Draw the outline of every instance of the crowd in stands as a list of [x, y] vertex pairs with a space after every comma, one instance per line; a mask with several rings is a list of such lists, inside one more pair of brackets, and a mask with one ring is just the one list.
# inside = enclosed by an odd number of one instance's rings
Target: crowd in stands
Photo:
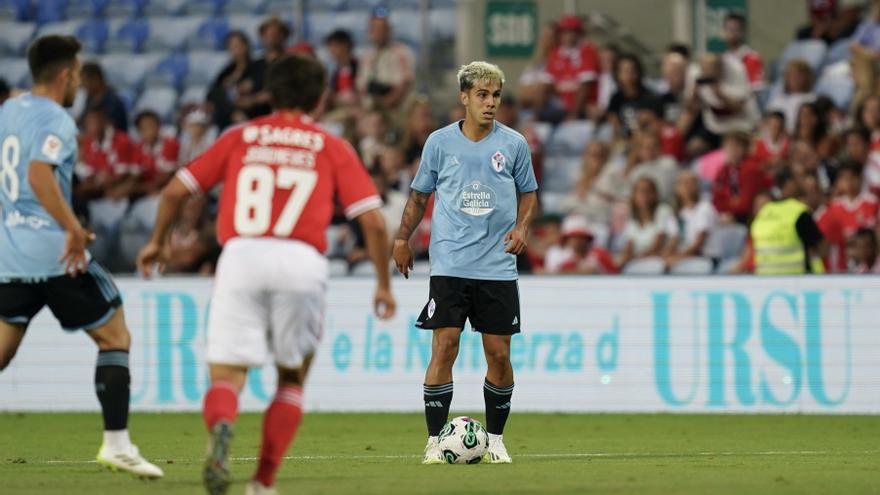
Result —
[[[861, 6], [835, 0], [808, 0], [810, 22], [776, 61], [745, 44], [746, 18], [729, 13], [723, 23], [724, 52], [695, 56], [687, 45], [671, 44], [662, 54], [657, 78], [649, 78], [640, 56], [593, 42], [581, 18], [570, 14], [541, 28], [535, 55], [518, 80], [507, 80], [497, 120], [520, 131], [529, 143], [540, 188], [540, 212], [531, 232], [528, 252], [519, 259], [521, 271], [546, 274], [683, 273], [745, 273], [755, 269], [748, 226], [763, 204], [779, 196], [779, 177], [793, 177], [796, 197], [808, 206], [822, 236], [813, 242], [825, 273], [880, 273], [877, 233], [880, 185], [880, 0]], [[161, 189], [177, 169], [206, 149], [224, 128], [270, 112], [262, 79], [267, 64], [287, 51], [320, 57], [328, 66], [328, 95], [313, 118], [352, 142], [385, 201], [383, 212], [391, 234], [398, 225], [425, 141], [436, 128], [463, 118], [463, 107], [416, 94], [416, 59], [411, 46], [396, 40], [387, 9], [375, 8], [368, 21], [369, 46], [357, 47], [351, 32], [340, 29], [326, 33], [321, 46], [291, 43], [291, 25], [277, 17], [267, 17], [254, 32], [231, 30], [224, 38], [228, 61], [207, 89], [204, 101], [180, 106], [172, 127], [154, 110], [142, 107], [133, 115], [98, 63], [85, 63], [82, 69], [83, 97], [76, 116], [82, 132], [74, 193], [75, 208], [98, 236], [90, 252], [114, 271], [133, 271], [135, 255], [150, 235]], [[184, 217], [172, 232], [172, 272], [211, 273], [220, 251], [214, 235], [215, 194], [189, 200]], [[330, 256], [343, 273], [365, 273], [369, 266], [361, 232], [339, 214], [328, 233]], [[418, 259], [426, 262], [431, 229], [431, 204], [412, 242]], [[0, 102], [10, 91], [0, 82]]]

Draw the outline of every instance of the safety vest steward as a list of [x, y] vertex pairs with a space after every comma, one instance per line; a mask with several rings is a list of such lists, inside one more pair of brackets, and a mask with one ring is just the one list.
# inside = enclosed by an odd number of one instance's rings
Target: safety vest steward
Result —
[[789, 275], [805, 273], [805, 250], [796, 228], [797, 221], [801, 214], [808, 211], [808, 206], [794, 198], [780, 201], [769, 202], [763, 206], [751, 224], [751, 233], [755, 258], [755, 273], [767, 275]]

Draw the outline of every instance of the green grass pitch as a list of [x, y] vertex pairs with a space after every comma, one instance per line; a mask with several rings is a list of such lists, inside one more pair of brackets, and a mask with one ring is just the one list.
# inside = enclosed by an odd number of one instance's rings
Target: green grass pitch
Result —
[[[631, 494], [880, 494], [880, 416], [722, 415], [526, 414], [513, 412], [504, 438], [514, 460], [514, 465], [460, 465], [420, 466], [420, 456], [425, 438], [422, 414], [307, 414], [296, 441], [280, 471], [277, 484], [281, 494]], [[134, 414], [131, 423], [132, 437], [146, 455], [165, 470], [166, 478], [149, 483], [125, 475], [103, 471], [92, 461], [101, 439], [99, 414], [28, 414], [0, 413], [0, 494], [201, 494], [200, 471], [206, 438], [199, 414]], [[237, 481], [229, 493], [240, 494], [253, 469], [259, 441], [260, 415], [243, 413], [237, 424], [232, 467]]]

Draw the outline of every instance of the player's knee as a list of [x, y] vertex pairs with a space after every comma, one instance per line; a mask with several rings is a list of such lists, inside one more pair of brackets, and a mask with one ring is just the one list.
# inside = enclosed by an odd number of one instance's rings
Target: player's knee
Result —
[[438, 341], [434, 351], [434, 358], [442, 363], [451, 363], [455, 361], [459, 351], [459, 343], [457, 339], [453, 339], [441, 339]]
[[510, 353], [508, 348], [504, 347], [499, 347], [495, 348], [487, 349], [485, 353], [488, 364], [494, 367], [506, 367], [510, 361]]

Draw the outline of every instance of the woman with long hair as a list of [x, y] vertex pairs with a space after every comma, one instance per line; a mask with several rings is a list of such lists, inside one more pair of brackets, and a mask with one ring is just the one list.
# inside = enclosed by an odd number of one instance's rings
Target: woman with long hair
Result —
[[661, 256], [665, 251], [668, 244], [674, 240], [678, 230], [674, 214], [670, 206], [660, 201], [658, 190], [656, 185], [650, 177], [642, 177], [635, 182], [630, 203], [630, 218], [627, 223], [622, 234], [623, 248], [621, 253], [619, 265], [623, 266], [634, 259]]

